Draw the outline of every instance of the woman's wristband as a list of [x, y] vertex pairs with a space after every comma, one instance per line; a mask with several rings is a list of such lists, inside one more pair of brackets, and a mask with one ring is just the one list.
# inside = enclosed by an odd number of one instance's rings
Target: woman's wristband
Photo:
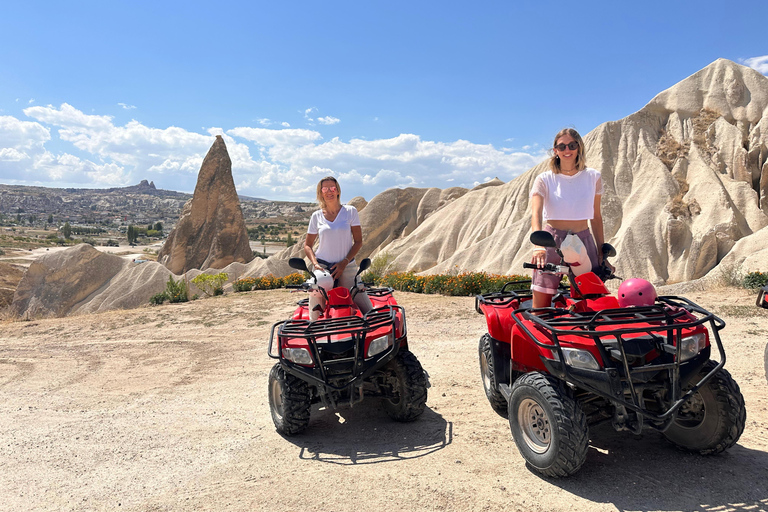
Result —
[[348, 265], [350, 262], [349, 258], [345, 257], [342, 261], [346, 261]]

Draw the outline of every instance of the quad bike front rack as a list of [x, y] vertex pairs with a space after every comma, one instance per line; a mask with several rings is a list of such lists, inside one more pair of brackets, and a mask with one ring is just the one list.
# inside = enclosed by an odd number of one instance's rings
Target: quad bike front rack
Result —
[[[595, 312], [578, 312], [559, 308], [519, 309], [512, 313], [514, 321], [527, 337], [540, 347], [551, 351], [557, 355], [557, 361], [542, 356], [542, 361], [550, 373], [570, 384], [580, 387], [637, 413], [639, 423], [634, 429], [638, 434], [642, 427], [643, 417], [647, 417], [654, 428], [664, 431], [671, 425], [680, 406], [715, 375], [724, 365], [727, 358], [718, 332], [726, 326], [724, 321], [687, 299], [675, 296], [664, 296], [657, 299], [660, 304], [628, 308], [608, 309]], [[703, 378], [683, 394], [681, 388], [681, 342], [683, 330], [708, 323], [720, 355], [720, 362]], [[564, 336], [589, 338], [593, 341], [601, 357], [603, 370], [591, 370], [575, 368], [567, 364], [560, 342]], [[668, 372], [671, 384], [669, 406], [661, 413], [648, 410], [642, 401], [642, 390], [653, 376], [664, 370]], [[659, 364], [647, 363], [631, 353], [639, 340], [653, 345], [669, 361]], [[685, 377], [692, 377], [709, 359], [711, 345], [686, 362]], [[536, 328], [549, 334], [551, 343], [542, 342], [519, 317], [531, 322]], [[503, 384], [505, 394], [510, 392], [509, 386]], [[627, 400], [625, 391], [629, 391], [631, 400]], [[633, 334], [647, 334], [642, 336], [627, 337]], [[634, 358], [634, 365], [629, 363]]]
[[[289, 372], [298, 374], [317, 385], [340, 391], [362, 383], [367, 378], [378, 368], [377, 364], [385, 359], [389, 360], [395, 357], [400, 347], [400, 342], [407, 334], [404, 308], [400, 306], [387, 305], [370, 311], [362, 317], [352, 316], [339, 318], [321, 319], [314, 322], [290, 319], [273, 324], [270, 335], [268, 350], [269, 357], [279, 360]], [[294, 363], [273, 352], [276, 329], [278, 338], [294, 339], [299, 338], [306, 340], [314, 363], [311, 367]], [[367, 359], [363, 357], [367, 333], [388, 327], [393, 336], [393, 344], [388, 349]], [[399, 311], [402, 322], [402, 329], [400, 337], [396, 337]]]

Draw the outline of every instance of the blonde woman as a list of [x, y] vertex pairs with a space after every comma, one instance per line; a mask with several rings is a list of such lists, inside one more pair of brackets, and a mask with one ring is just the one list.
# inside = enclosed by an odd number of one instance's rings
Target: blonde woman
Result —
[[[578, 236], [587, 250], [594, 272], [602, 263], [602, 254], [596, 249], [604, 244], [604, 232], [601, 205], [603, 186], [600, 172], [587, 166], [583, 141], [575, 129], [567, 128], [560, 131], [555, 137], [550, 164], [550, 169], [537, 177], [530, 193], [532, 212], [532, 231], [545, 230], [553, 234], [558, 247], [569, 232]], [[532, 289], [534, 308], [550, 306], [560, 279], [560, 275], [546, 274], [539, 270], [534, 270]], [[546, 263], [559, 264], [560, 260], [553, 248], [535, 247], [531, 262], [541, 268]]]
[[[358, 267], [354, 258], [362, 246], [362, 230], [357, 210], [354, 206], [341, 204], [340, 200], [341, 188], [337, 180], [331, 175], [320, 180], [317, 186], [317, 199], [321, 209], [314, 212], [310, 220], [307, 234], [304, 245], [304, 252], [315, 269], [327, 269], [338, 282], [338, 286], [350, 288], [354, 285]], [[372, 309], [372, 304], [366, 293], [360, 292], [353, 298], [361, 312], [366, 313]], [[320, 303], [310, 294], [310, 318], [315, 321], [320, 313], [314, 309]], [[316, 251], [312, 248], [316, 240], [320, 240]]]

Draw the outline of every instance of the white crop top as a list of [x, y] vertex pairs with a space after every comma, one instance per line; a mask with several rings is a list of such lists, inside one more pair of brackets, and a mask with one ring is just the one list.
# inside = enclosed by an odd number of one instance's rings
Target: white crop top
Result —
[[543, 198], [543, 221], [552, 220], [591, 220], [594, 216], [594, 196], [603, 194], [603, 188], [600, 171], [590, 168], [586, 168], [572, 176], [554, 173], [550, 170], [540, 174], [536, 179], [530, 193], [530, 198], [537, 194]]
[[359, 215], [355, 207], [350, 205], [343, 205], [334, 221], [330, 222], [323, 214], [322, 210], [315, 211], [310, 218], [308, 234], [318, 234], [319, 246], [315, 253], [316, 257], [330, 263], [335, 263], [345, 259], [354, 242], [350, 227], [360, 225]]

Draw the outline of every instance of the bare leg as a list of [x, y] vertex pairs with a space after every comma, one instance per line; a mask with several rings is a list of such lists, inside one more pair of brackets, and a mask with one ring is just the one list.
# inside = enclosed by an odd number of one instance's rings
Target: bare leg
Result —
[[535, 308], [551, 307], [551, 303], [553, 294], [549, 294], [533, 290], [532, 295], [532, 307]]

